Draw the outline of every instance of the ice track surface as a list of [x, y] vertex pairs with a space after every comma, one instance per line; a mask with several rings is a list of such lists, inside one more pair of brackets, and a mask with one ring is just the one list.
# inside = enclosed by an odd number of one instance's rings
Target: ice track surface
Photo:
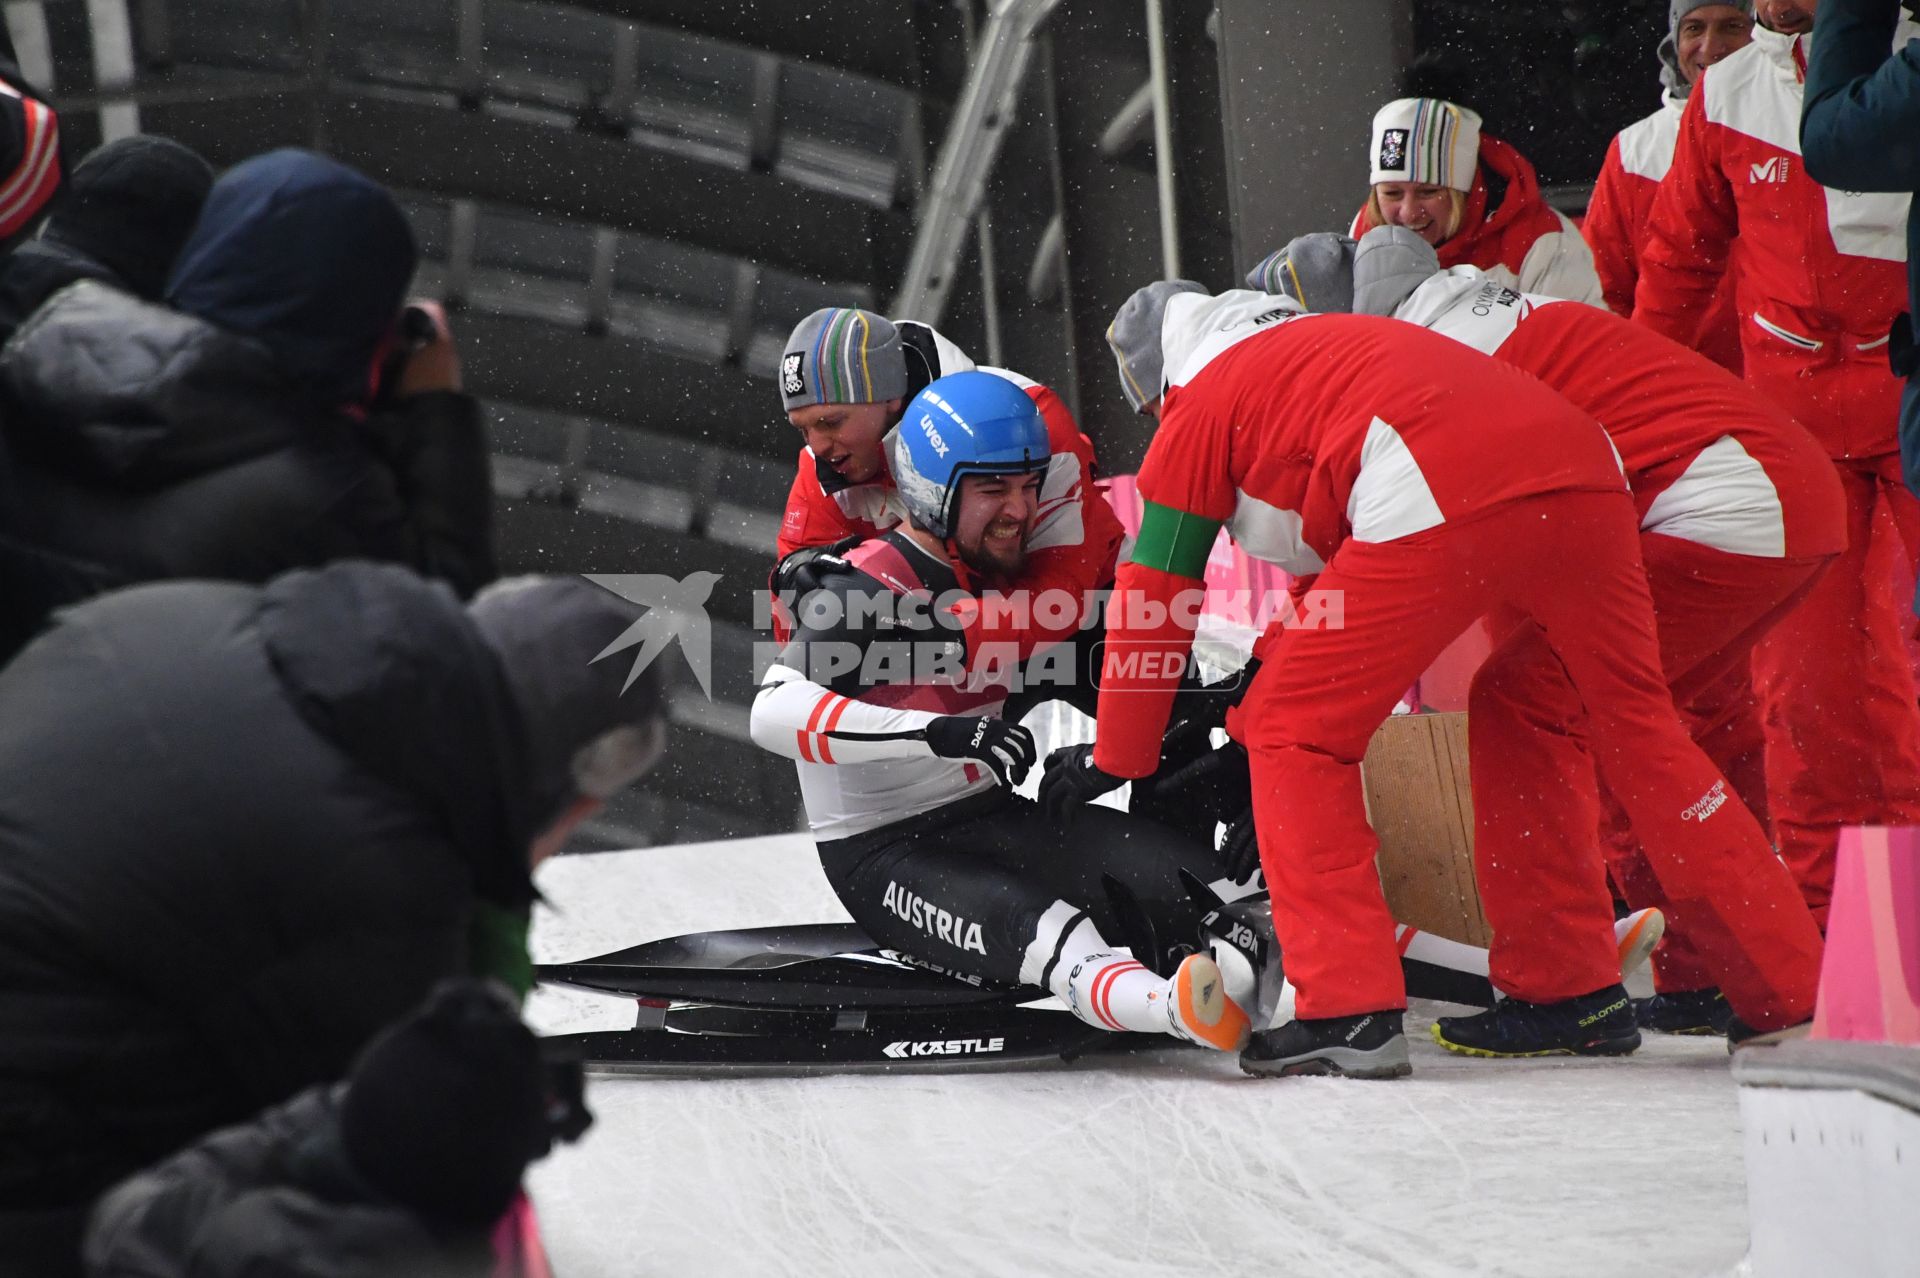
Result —
[[[585, 1140], [536, 1167], [531, 1183], [558, 1278], [725, 1274], [742, 1276], [1101, 1275], [1232, 1274], [1353, 1278], [1393, 1275], [1636, 1278], [1730, 1274], [1744, 1256], [1747, 1225], [1737, 1098], [1720, 1041], [1656, 1036], [1626, 1061], [1486, 1062], [1448, 1056], [1426, 1038], [1432, 1004], [1409, 1015], [1415, 1077], [1389, 1083], [1244, 1078], [1228, 1058], [1178, 1049], [1068, 1066], [1002, 1072], [713, 1079], [595, 1077], [588, 1097], [600, 1120]], [[570, 960], [685, 931], [845, 919], [802, 836], [560, 858], [543, 865], [538, 882], [553, 908], [537, 918], [534, 944], [540, 961]], [[529, 1015], [542, 1028], [563, 1028], [581, 1012], [564, 997], [537, 996]]]

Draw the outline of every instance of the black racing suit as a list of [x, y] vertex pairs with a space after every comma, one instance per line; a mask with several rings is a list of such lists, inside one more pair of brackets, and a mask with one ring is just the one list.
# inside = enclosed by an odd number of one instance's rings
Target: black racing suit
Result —
[[937, 756], [922, 734], [930, 721], [946, 716], [999, 716], [1011, 682], [971, 681], [958, 669], [959, 637], [944, 609], [925, 606], [959, 585], [951, 567], [895, 530], [848, 553], [855, 571], [835, 574], [799, 604], [796, 634], [769, 672], [754, 709], [755, 741], [798, 761], [804, 798], [826, 876], [852, 916], [877, 942], [947, 970], [1004, 984], [1045, 985], [1062, 939], [1087, 915], [1114, 946], [1130, 942], [1102, 887], [1103, 873], [1130, 888], [1161, 940], [1199, 940], [1199, 912], [1178, 880], [1181, 867], [1208, 883], [1222, 878], [1222, 865], [1211, 847], [1111, 809], [1090, 807], [1065, 831], [1047, 822], [1036, 805], [1001, 786], [984, 763]]

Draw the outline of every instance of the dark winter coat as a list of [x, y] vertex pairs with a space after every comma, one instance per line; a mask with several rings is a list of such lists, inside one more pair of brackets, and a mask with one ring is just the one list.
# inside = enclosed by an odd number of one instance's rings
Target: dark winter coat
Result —
[[[80, 1213], [107, 1186], [218, 1126], [240, 1120], [310, 1084], [339, 1077], [372, 1033], [416, 1005], [439, 979], [468, 972], [485, 926], [530, 904], [527, 846], [544, 819], [527, 796], [528, 733], [494, 652], [450, 591], [394, 567], [344, 563], [258, 587], [200, 582], [135, 587], [71, 609], [0, 674], [0, 1239], [34, 1214]], [[21, 1272], [65, 1272], [56, 1255]]]
[[102, 1199], [89, 1222], [84, 1249], [86, 1278], [489, 1278], [494, 1272], [493, 1248], [485, 1230], [437, 1236], [405, 1210], [385, 1200], [357, 1175], [341, 1150], [338, 1089], [315, 1088], [245, 1124], [223, 1130], [118, 1186]]
[[256, 156], [231, 168], [216, 182], [187, 243], [181, 249], [164, 296], [174, 308], [262, 342], [314, 403], [332, 406], [364, 399], [376, 353], [391, 331], [415, 269], [418, 255], [406, 217], [389, 192], [359, 172], [310, 151], [283, 149]]
[[160, 297], [179, 252], [193, 230], [214, 179], [210, 165], [192, 149], [166, 138], [141, 134], [116, 140], [93, 151], [74, 169], [66, 189], [36, 240], [26, 242], [0, 263], [0, 342], [5, 340], [56, 292], [82, 279], [98, 280], [150, 301]]
[[[1827, 187], [1860, 192], [1920, 192], [1920, 40], [1912, 40], [1888, 57], [1902, 15], [1893, 0], [1827, 0], [1821, 5], [1807, 69], [1801, 139], [1808, 174]], [[1906, 483], [1920, 494], [1920, 347], [1915, 340], [1915, 323], [1920, 317], [1920, 208], [1908, 214], [1909, 309], [1888, 347], [1897, 373], [1907, 376], [1899, 433]]]
[[0, 660], [17, 650], [55, 607], [133, 582], [190, 577], [260, 582], [293, 568], [358, 557], [406, 563], [468, 595], [494, 576], [489, 467], [477, 404], [450, 391], [411, 397], [364, 420], [313, 406], [265, 345], [90, 281], [75, 285], [39, 311], [0, 353], [0, 412], [12, 477], [0, 524]]

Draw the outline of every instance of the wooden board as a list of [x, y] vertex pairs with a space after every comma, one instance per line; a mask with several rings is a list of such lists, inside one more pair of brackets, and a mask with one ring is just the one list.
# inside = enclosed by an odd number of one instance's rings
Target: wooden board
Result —
[[1488, 946], [1491, 934], [1480, 904], [1473, 868], [1473, 820], [1468, 768], [1466, 714], [1457, 712], [1402, 715], [1389, 718], [1376, 733], [1361, 767], [1370, 821], [1380, 841], [1378, 864], [1387, 902], [1396, 921], [1439, 936], [1478, 946]]

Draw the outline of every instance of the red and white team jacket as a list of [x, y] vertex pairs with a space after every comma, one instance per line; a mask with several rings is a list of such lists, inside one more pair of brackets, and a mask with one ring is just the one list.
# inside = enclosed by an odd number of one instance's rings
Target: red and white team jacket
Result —
[[795, 761], [809, 826], [816, 839], [831, 840], [866, 833], [953, 803], [997, 784], [991, 770], [975, 762], [937, 757], [924, 740], [912, 736], [937, 717], [949, 715], [998, 716], [1008, 693], [1007, 684], [969, 677], [962, 664], [957, 631], [902, 624], [894, 606], [926, 610], [959, 587], [952, 568], [896, 532], [864, 542], [846, 555], [855, 572], [832, 574], [817, 595], [831, 597], [833, 607], [811, 595], [800, 610], [801, 627], [767, 673], [751, 710], [751, 738], [764, 748]]
[[[1052, 456], [1042, 486], [1038, 518], [1027, 543], [1028, 569], [1010, 589], [1038, 594], [1058, 590], [1075, 603], [1071, 611], [983, 610], [971, 600], [960, 607], [969, 653], [1016, 651], [1023, 660], [1038, 648], [1071, 636], [1078, 629], [1087, 593], [1110, 584], [1125, 531], [1097, 485], [1094, 451], [1064, 402], [1047, 387], [1009, 370], [979, 365], [979, 369], [1019, 384], [1036, 403], [1046, 424]], [[872, 482], [847, 486], [803, 447], [779, 535], [777, 555], [780, 559], [802, 547], [827, 545], [853, 534], [872, 537], [905, 521], [905, 509], [886, 471]], [[942, 348], [943, 375], [976, 367], [947, 342]]]
[[1845, 549], [1844, 504], [1839, 484], [1822, 448], [1799, 423], [1705, 358], [1609, 313], [1571, 303], [1517, 293], [1471, 267], [1458, 267], [1425, 281], [1396, 312], [1396, 317], [1448, 336], [1533, 376], [1604, 426], [1625, 471], [1644, 529], [1745, 557], [1808, 559]]
[[[1522, 291], [1600, 305], [1605, 304], [1591, 251], [1574, 223], [1545, 202], [1534, 167], [1511, 144], [1482, 133], [1475, 183], [1468, 195], [1459, 231], [1436, 248], [1443, 265], [1475, 265], [1507, 285]], [[1370, 228], [1364, 206], [1349, 232], [1356, 240]], [[1495, 185], [1501, 190], [1497, 204], [1493, 198]]]
[[[1665, 91], [1660, 109], [1620, 131], [1611, 141], [1582, 225], [1584, 237], [1592, 250], [1606, 305], [1618, 315], [1631, 318], [1639, 272], [1639, 254], [1655, 195], [1671, 165], [1686, 100]], [[1726, 273], [1713, 302], [1689, 346], [1736, 374], [1742, 369], [1732, 272]]]
[[[1746, 377], [1789, 407], [1834, 457], [1881, 455], [1895, 449], [1896, 386], [1886, 368], [1886, 345], [1892, 320], [1906, 308], [1905, 228], [1911, 196], [1828, 190], [1804, 174], [1799, 146], [1807, 36], [1790, 37], [1756, 27], [1753, 43], [1708, 69], [1687, 101], [1670, 169], [1654, 200], [1641, 253], [1633, 319], [1684, 343], [1710, 308], [1737, 235], [1740, 251], [1732, 255]], [[1816, 394], [1822, 382], [1873, 387], [1871, 410]], [[1917, 33], [1912, 23], [1902, 22], [1900, 43]]]
[[[1386, 543], [1466, 518], [1513, 499], [1562, 491], [1625, 491], [1619, 464], [1600, 426], [1530, 377], [1414, 326], [1369, 316], [1301, 314], [1291, 299], [1235, 290], [1215, 297], [1193, 294], [1171, 298], [1163, 324], [1163, 349], [1169, 374], [1161, 421], [1137, 479], [1142, 501], [1196, 521], [1209, 544], [1208, 525], [1225, 524], [1242, 549], [1299, 577], [1319, 573], [1347, 540]], [[1192, 638], [1193, 611], [1176, 605], [1197, 579], [1138, 562], [1122, 564], [1109, 620], [1096, 765], [1117, 776], [1142, 777], [1154, 769], [1179, 665], [1156, 659], [1135, 676], [1120, 677], [1111, 654], [1124, 648], [1183, 655]], [[1159, 625], [1135, 618], [1134, 599], [1144, 600]]]

